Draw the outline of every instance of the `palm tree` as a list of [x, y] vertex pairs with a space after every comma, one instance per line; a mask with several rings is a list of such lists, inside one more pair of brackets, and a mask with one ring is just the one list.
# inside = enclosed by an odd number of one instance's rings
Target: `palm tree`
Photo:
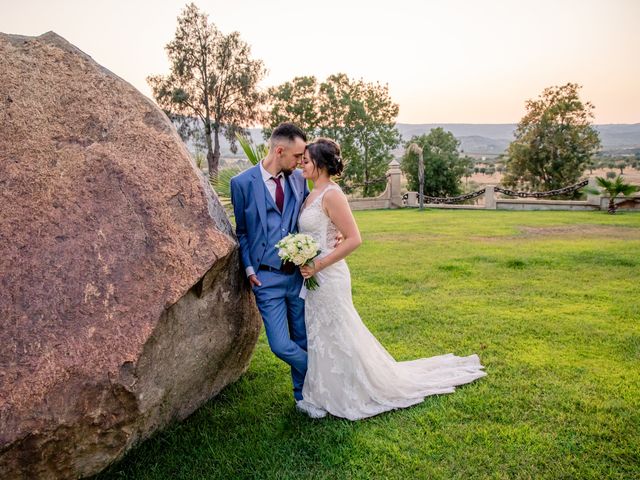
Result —
[[[630, 184], [624, 183], [621, 176], [617, 176], [613, 181], [600, 177], [596, 177], [596, 181], [599, 187], [601, 187], [606, 192], [609, 197], [608, 214], [615, 214], [617, 207], [614, 200], [621, 194], [625, 196], [629, 196], [636, 192], [640, 191], [640, 187]], [[584, 189], [587, 193], [597, 195], [601, 194], [599, 190], [588, 187]]]
[[[210, 183], [216, 192], [222, 204], [227, 208], [230, 204], [230, 181], [232, 177], [240, 173], [243, 170], [239, 168], [227, 168], [222, 170], [214, 177], [210, 177]], [[236, 133], [236, 137], [248, 160], [254, 165], [261, 161], [266, 155], [268, 150], [265, 144], [255, 145], [244, 137]]]
[[251, 141], [248, 140], [236, 132], [236, 137], [244, 152], [247, 157], [252, 164], [252, 165], [256, 165], [267, 155], [268, 151], [266, 144], [261, 144], [254, 146]]

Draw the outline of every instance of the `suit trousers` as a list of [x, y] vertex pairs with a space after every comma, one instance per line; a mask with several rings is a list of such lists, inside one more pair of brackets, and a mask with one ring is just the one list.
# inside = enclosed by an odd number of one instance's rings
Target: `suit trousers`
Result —
[[275, 355], [290, 365], [293, 384], [294, 397], [297, 401], [302, 399], [302, 389], [307, 368], [307, 342], [304, 315], [304, 301], [299, 296], [302, 285], [303, 279], [299, 271], [292, 274], [262, 270], [258, 270], [257, 275], [262, 285], [258, 287], [254, 286], [253, 290], [258, 308], [261, 314], [270, 348]]

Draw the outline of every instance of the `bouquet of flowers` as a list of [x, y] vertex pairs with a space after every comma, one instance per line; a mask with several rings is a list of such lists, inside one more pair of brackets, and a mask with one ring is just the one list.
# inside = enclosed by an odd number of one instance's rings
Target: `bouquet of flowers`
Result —
[[[288, 261], [293, 263], [297, 266], [301, 266], [311, 264], [313, 260], [320, 252], [317, 243], [310, 235], [297, 233], [299, 234], [290, 234], [280, 240], [275, 247], [278, 248], [278, 255], [284, 261]], [[312, 276], [303, 283], [308, 290], [315, 290], [319, 285], [315, 277]]]

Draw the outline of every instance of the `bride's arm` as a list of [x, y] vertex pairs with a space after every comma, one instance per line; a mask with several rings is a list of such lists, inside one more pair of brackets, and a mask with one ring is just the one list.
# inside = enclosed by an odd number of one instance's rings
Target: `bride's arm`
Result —
[[344, 238], [335, 248], [330, 254], [320, 259], [315, 260], [313, 266], [309, 266], [301, 267], [301, 271], [304, 278], [308, 278], [330, 265], [343, 259], [361, 245], [362, 241], [361, 236], [345, 195], [341, 192], [336, 190], [330, 190], [324, 196], [322, 200], [323, 206], [329, 217], [336, 226]]

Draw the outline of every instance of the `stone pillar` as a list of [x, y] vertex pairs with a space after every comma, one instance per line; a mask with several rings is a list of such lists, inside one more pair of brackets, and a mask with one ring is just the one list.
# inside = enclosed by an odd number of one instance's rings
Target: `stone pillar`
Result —
[[407, 206], [412, 207], [418, 206], [418, 195], [420, 195], [416, 192], [408, 192]]
[[387, 177], [390, 202], [390, 208], [402, 208], [401, 179], [402, 171], [401, 173], [400, 165], [397, 160], [393, 159], [389, 164], [387, 172]]
[[485, 190], [485, 209], [490, 209], [495, 210], [496, 208], [495, 185], [486, 185]]
[[[601, 207], [601, 200], [603, 196], [602, 194], [598, 195], [595, 195], [588, 192], [586, 200], [587, 204], [596, 206]], [[599, 190], [595, 177], [590, 177], [588, 180], [588, 187]]]

